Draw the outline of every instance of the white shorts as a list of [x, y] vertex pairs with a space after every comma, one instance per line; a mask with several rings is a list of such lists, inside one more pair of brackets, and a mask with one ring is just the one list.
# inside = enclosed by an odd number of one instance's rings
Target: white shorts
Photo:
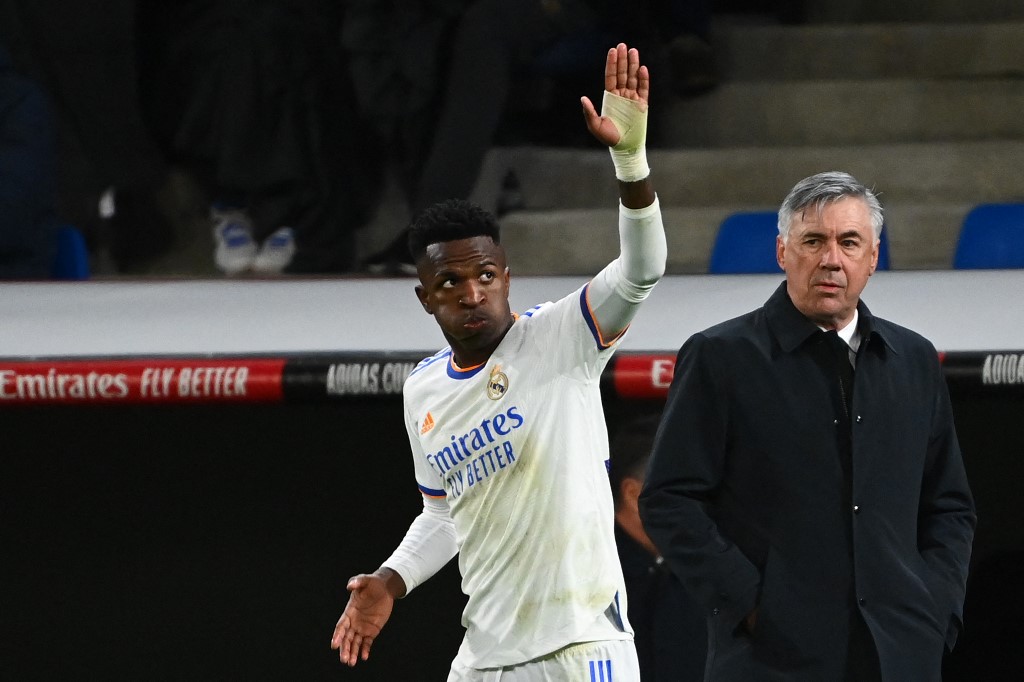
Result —
[[639, 666], [634, 642], [628, 639], [620, 640], [607, 640], [574, 644], [535, 660], [507, 667], [481, 670], [463, 667], [456, 662], [453, 666], [446, 682], [640, 682]]

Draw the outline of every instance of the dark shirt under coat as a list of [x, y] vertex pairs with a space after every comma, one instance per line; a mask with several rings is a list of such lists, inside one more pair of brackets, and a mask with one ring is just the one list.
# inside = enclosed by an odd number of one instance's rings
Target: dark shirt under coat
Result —
[[633, 628], [642, 682], [700, 682], [704, 677], [707, 642], [707, 624], [702, 611], [686, 593], [681, 583], [660, 557], [655, 557], [625, 532], [619, 525], [615, 529], [617, 547], [625, 581], [628, 600], [628, 619]]
[[[783, 283], [762, 308], [694, 335], [679, 350], [674, 377], [639, 506], [647, 532], [710, 619], [708, 680], [844, 680], [851, 618], [862, 617], [875, 641], [883, 680], [939, 681], [944, 646], [952, 648], [959, 630], [976, 515], [956, 436], [950, 401], [935, 347], [916, 333], [872, 315], [862, 301], [858, 306], [861, 343], [857, 357], [852, 400], [844, 411], [837, 372], [828, 363], [822, 332], [793, 306]], [[757, 606], [759, 615], [752, 635], [739, 624]]]

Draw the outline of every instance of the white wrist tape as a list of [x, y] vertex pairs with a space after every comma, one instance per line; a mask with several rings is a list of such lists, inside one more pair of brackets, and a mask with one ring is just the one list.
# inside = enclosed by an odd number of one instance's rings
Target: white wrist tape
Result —
[[625, 182], [635, 182], [646, 178], [650, 172], [645, 149], [648, 114], [647, 103], [622, 97], [606, 90], [603, 97], [601, 114], [609, 119], [614, 123], [620, 134], [620, 142], [609, 148], [618, 180]]

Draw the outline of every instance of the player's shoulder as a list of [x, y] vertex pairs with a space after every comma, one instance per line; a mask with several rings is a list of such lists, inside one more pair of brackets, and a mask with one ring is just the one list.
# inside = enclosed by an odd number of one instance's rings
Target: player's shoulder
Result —
[[549, 301], [535, 305], [521, 313], [517, 316], [527, 321], [539, 316], [542, 316], [551, 310], [554, 304]]
[[447, 362], [452, 355], [452, 351], [450, 347], [445, 347], [434, 354], [423, 359], [414, 367], [407, 378], [407, 382], [411, 382], [416, 378], [430, 373], [431, 368], [445, 367]]

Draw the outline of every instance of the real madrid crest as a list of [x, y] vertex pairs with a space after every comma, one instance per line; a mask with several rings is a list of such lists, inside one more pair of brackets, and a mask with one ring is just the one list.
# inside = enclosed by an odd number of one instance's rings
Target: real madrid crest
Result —
[[501, 371], [501, 366], [497, 365], [492, 369], [488, 379], [486, 388], [487, 396], [493, 400], [497, 400], [503, 397], [507, 391], [509, 386], [509, 380], [506, 374]]

